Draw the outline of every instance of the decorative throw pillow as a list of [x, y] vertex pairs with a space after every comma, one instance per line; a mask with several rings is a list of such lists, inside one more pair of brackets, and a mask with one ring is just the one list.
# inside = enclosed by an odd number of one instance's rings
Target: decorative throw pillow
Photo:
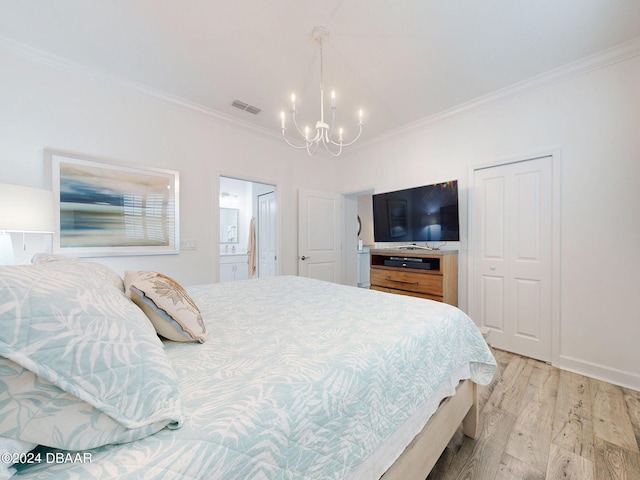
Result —
[[145, 313], [151, 321], [159, 335], [168, 339], [180, 342], [205, 342], [206, 329], [199, 309], [181, 285], [170, 277], [162, 274], [150, 271], [125, 271], [125, 284], [126, 292], [130, 297]]
[[183, 422], [184, 412], [175, 372], [154, 329], [139, 308], [120, 290], [85, 268], [85, 261], [53, 261], [38, 264], [0, 267], [0, 346], [0, 433], [9, 438], [60, 448], [77, 450], [126, 441], [147, 436], [165, 427], [176, 428]]
[[[115, 272], [108, 267], [99, 263], [74, 257], [70, 257], [61, 255], [38, 253], [32, 259], [32, 264], [38, 264], [54, 262], [68, 262], [69, 268], [73, 271], [77, 271], [81, 268], [82, 275], [87, 274], [102, 280], [106, 283], [114, 286], [124, 292], [124, 284], [122, 278]], [[62, 263], [60, 268], [64, 268], [64, 263]]]

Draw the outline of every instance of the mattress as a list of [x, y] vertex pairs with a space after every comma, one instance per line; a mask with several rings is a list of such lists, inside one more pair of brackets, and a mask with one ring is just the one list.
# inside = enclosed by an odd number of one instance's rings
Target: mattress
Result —
[[[165, 342], [165, 350], [177, 375], [186, 415], [180, 429], [163, 429], [153, 435], [124, 445], [109, 445], [90, 450], [90, 459], [75, 462], [21, 465], [15, 478], [65, 478], [184, 479], [310, 479], [379, 478], [424, 424], [443, 396], [449, 395], [459, 379], [470, 378], [478, 384], [488, 384], [495, 370], [495, 361], [474, 323], [457, 308], [437, 302], [344, 286], [298, 277], [273, 278], [189, 287], [188, 292], [199, 307], [207, 327], [206, 344]], [[57, 452], [41, 448], [42, 454]]]

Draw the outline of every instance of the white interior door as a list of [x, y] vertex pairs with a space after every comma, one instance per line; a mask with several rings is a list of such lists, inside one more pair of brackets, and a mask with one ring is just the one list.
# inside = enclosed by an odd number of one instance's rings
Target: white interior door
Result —
[[341, 283], [342, 277], [341, 259], [342, 219], [342, 196], [338, 194], [305, 190], [300, 190], [299, 194], [298, 209], [299, 234], [298, 251], [298, 275], [337, 283]]
[[495, 347], [545, 361], [551, 361], [552, 301], [552, 269], [553, 184], [552, 157], [548, 156], [474, 171], [472, 233], [474, 258], [472, 318], [490, 329], [490, 343]]
[[275, 192], [258, 195], [258, 259], [257, 273], [259, 278], [271, 277], [277, 275], [277, 236], [276, 231], [277, 221], [276, 196]]

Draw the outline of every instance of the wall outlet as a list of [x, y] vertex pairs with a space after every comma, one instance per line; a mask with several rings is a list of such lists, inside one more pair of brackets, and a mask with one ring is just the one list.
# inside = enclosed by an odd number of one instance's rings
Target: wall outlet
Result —
[[197, 241], [195, 240], [182, 240], [180, 243], [180, 249], [183, 250], [196, 250], [197, 248]]

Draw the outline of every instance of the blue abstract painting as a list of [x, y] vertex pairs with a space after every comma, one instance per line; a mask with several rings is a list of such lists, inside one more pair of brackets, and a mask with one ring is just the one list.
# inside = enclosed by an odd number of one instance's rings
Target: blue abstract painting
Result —
[[61, 250], [80, 249], [86, 253], [104, 253], [108, 254], [129, 253], [175, 253], [177, 238], [177, 172], [144, 169], [111, 165], [53, 155], [53, 161], [57, 172], [59, 192], [59, 246]]

